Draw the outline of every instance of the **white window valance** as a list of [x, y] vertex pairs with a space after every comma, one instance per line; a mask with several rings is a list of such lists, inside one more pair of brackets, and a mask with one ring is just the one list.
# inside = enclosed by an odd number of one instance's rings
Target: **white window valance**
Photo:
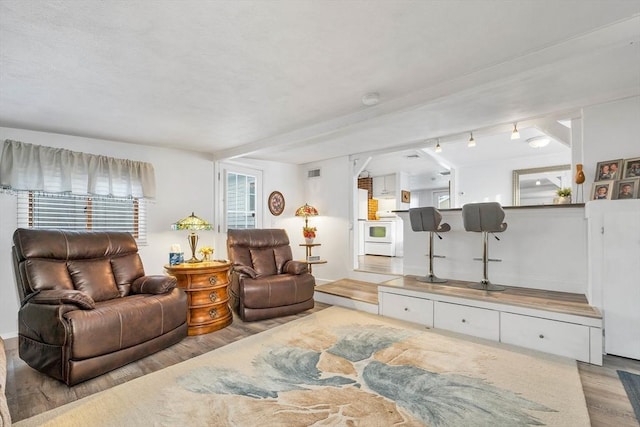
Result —
[[40, 191], [54, 193], [88, 194], [118, 197], [155, 198], [155, 178], [153, 165], [149, 163], [72, 151], [65, 149], [35, 145], [13, 140], [5, 140], [0, 161], [0, 186], [17, 191]]

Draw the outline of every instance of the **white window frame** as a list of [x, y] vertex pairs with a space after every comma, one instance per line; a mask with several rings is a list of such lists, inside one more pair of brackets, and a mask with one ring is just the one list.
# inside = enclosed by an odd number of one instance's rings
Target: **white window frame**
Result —
[[440, 197], [446, 196], [448, 197], [449, 205], [450, 206], [446, 208], [450, 208], [451, 204], [450, 190], [435, 190], [437, 191], [433, 191], [433, 206], [437, 209], [446, 209], [441, 207], [440, 206]]
[[227, 213], [228, 209], [227, 202], [227, 179], [229, 174], [236, 174], [249, 175], [256, 178], [255, 195], [255, 228], [262, 228], [264, 215], [263, 210], [263, 172], [264, 171], [229, 162], [225, 162], [220, 164], [218, 175], [218, 186], [221, 202], [220, 204], [221, 208], [218, 212], [218, 219], [217, 223], [223, 226], [217, 231], [226, 233], [228, 229], [227, 218]]

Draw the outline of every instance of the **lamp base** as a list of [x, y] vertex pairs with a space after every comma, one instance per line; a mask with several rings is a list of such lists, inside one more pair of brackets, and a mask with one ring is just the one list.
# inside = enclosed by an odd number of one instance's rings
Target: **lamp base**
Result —
[[198, 259], [197, 259], [195, 254], [198, 240], [198, 235], [193, 232], [191, 232], [187, 238], [192, 252], [192, 258], [184, 262], [189, 263], [197, 263], [202, 262]]

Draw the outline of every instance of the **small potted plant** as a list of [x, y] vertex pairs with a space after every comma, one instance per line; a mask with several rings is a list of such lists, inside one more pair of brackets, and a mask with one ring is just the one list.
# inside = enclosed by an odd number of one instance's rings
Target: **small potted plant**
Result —
[[572, 189], [570, 188], [559, 188], [556, 192], [557, 196], [556, 200], [556, 204], [570, 204], [571, 202], [571, 195]]

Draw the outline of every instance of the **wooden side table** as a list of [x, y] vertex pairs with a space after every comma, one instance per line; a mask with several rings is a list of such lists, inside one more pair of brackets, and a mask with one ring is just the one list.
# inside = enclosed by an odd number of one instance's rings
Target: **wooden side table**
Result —
[[224, 328], [233, 322], [232, 313], [228, 303], [229, 299], [228, 293], [230, 262], [209, 261], [197, 263], [185, 263], [177, 265], [165, 265], [164, 267], [168, 274], [176, 277], [179, 287], [184, 289], [187, 295], [188, 303], [187, 323], [189, 336], [209, 333]]
[[312, 274], [312, 265], [317, 264], [325, 264], [328, 262], [325, 260], [309, 261], [309, 258], [312, 254], [312, 248], [317, 246], [321, 246], [321, 244], [317, 243], [305, 243], [298, 245], [305, 247], [305, 260], [301, 262], [303, 262], [307, 263], [308, 269], [310, 274]]

